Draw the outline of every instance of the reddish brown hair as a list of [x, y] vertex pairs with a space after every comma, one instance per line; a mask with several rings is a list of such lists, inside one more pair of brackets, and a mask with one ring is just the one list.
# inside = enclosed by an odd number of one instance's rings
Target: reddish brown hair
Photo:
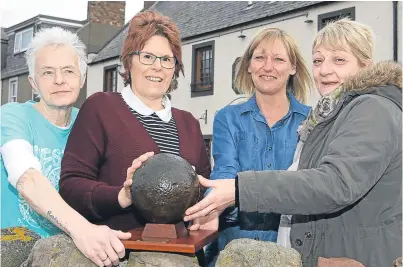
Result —
[[[153, 36], [158, 35], [167, 38], [170, 44], [173, 54], [177, 61], [174, 72], [174, 79], [178, 78], [181, 71], [184, 76], [184, 70], [182, 60], [181, 39], [179, 30], [176, 24], [168, 17], [164, 16], [157, 12], [153, 11], [145, 11], [133, 17], [130, 23], [127, 35], [122, 48], [121, 58], [125, 71], [121, 75], [123, 78], [125, 86], [131, 83], [130, 72], [133, 52], [142, 50], [146, 42]], [[168, 93], [175, 89], [175, 82], [172, 82], [167, 92]]]

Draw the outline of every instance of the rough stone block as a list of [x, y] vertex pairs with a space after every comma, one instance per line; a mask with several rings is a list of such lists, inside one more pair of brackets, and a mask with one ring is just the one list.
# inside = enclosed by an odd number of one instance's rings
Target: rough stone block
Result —
[[131, 252], [127, 266], [128, 267], [199, 267], [196, 257], [182, 255], [169, 253], [151, 252]]
[[232, 241], [231, 241], [219, 255], [216, 263], [216, 267], [255, 267], [259, 266], [270, 267], [302, 267], [300, 255], [296, 250], [282, 247], [272, 242], [257, 241], [252, 239], [237, 239]]
[[39, 235], [25, 227], [13, 227], [9, 228], [1, 229], [1, 266], [6, 266], [10, 267], [19, 266], [26, 260], [31, 250], [35, 243], [40, 237]]
[[48, 238], [44, 238], [37, 241], [30, 254], [28, 258], [20, 267], [91, 267], [97, 267], [94, 263], [83, 255], [76, 247], [74, 243], [70, 237], [64, 234], [59, 234]]

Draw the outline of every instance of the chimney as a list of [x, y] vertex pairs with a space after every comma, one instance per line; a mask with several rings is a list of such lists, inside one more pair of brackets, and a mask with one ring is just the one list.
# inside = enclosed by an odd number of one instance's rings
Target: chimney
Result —
[[125, 18], [125, 1], [88, 1], [87, 16], [87, 20], [92, 22], [114, 26], [118, 27], [120, 28], [124, 26]]
[[151, 7], [154, 3], [158, 2], [156, 1], [144, 1], [144, 5], [143, 10], [146, 10]]

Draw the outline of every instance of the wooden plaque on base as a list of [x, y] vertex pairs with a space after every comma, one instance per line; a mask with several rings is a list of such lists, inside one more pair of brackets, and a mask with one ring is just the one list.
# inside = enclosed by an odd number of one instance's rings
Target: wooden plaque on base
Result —
[[188, 235], [188, 231], [185, 226], [183, 222], [179, 222], [181, 223], [173, 224], [155, 224], [147, 223], [142, 232], [141, 236], [143, 240], [149, 238], [157, 238], [170, 239], [189, 236]]
[[149, 251], [172, 252], [190, 254], [194, 254], [216, 238], [217, 238], [217, 231], [207, 230], [188, 231], [183, 222], [176, 224], [148, 224], [143, 228], [136, 228], [130, 231], [132, 235], [130, 240], [121, 240], [126, 249]]

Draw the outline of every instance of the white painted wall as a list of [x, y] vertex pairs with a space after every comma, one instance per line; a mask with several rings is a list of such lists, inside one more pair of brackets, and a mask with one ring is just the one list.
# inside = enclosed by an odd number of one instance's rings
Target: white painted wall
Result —
[[[297, 41], [310, 69], [312, 67], [311, 58], [311, 45], [317, 31], [318, 15], [350, 7], [355, 7], [356, 21], [363, 23], [372, 27], [376, 40], [374, 56], [375, 61], [393, 59], [392, 2], [363, 2], [355, 1], [353, 2], [335, 2], [322, 6], [315, 7], [261, 23], [243, 28], [244, 39], [238, 38], [241, 28], [205, 37], [201, 40], [194, 40], [183, 43], [183, 61], [185, 68], [185, 76], [178, 79], [179, 85], [177, 90], [172, 93], [172, 100], [173, 106], [190, 112], [197, 118], [201, 117], [207, 109], [208, 116], [207, 125], [200, 119], [200, 124], [204, 134], [212, 134], [212, 125], [215, 113], [233, 100], [238, 97], [231, 88], [232, 78], [232, 65], [236, 57], [241, 56], [254, 35], [266, 27], [278, 27], [290, 33]], [[214, 95], [191, 98], [190, 86], [191, 82], [192, 54], [192, 45], [209, 41], [215, 40]], [[117, 60], [90, 66], [88, 81], [88, 96], [96, 91], [102, 91], [103, 85], [103, 68], [108, 65], [116, 64]], [[317, 91], [313, 89], [308, 104], [313, 105], [318, 99]], [[124, 88], [120, 77], [118, 88]], [[308, 18], [314, 22], [309, 24], [304, 22]], [[401, 29], [401, 1], [399, 23]], [[399, 30], [399, 37], [401, 41], [401, 30]]]
[[398, 61], [402, 63], [403, 62], [402, 51], [403, 44], [402, 41], [402, 32], [403, 34], [402, 25], [402, 17], [403, 5], [402, 1], [398, 1], [397, 7], [398, 9], [398, 15], [397, 19], [398, 23]]
[[[392, 2], [338, 2], [332, 4], [312, 8], [307, 11], [298, 12], [288, 16], [293, 18], [282, 21], [267, 21], [266, 25], [249, 29], [242, 32], [246, 37], [243, 39], [238, 38], [241, 30], [231, 33], [223, 34], [199, 41], [188, 43], [184, 43], [183, 50], [183, 54], [186, 78], [179, 78], [179, 88], [172, 95], [173, 106], [190, 111], [197, 118], [201, 117], [207, 108], [208, 112], [208, 123], [204, 125], [204, 120], [200, 120], [201, 127], [204, 134], [212, 134], [212, 125], [215, 112], [228, 104], [238, 96], [233, 91], [231, 87], [232, 64], [237, 56], [241, 56], [249, 43], [258, 32], [267, 27], [277, 27], [282, 29], [291, 34], [297, 41], [300, 47], [302, 53], [308, 64], [309, 68], [312, 68], [311, 57], [311, 48], [312, 42], [317, 31], [317, 25], [318, 15], [337, 10], [355, 6], [356, 21], [372, 26], [377, 43], [375, 47], [374, 58], [375, 61], [388, 59], [393, 59], [392, 26]], [[209, 41], [215, 39], [214, 95], [201, 97], [191, 98], [190, 93], [192, 57], [192, 45]], [[313, 105], [319, 97], [315, 89], [309, 97], [308, 104]], [[303, 15], [308, 11], [308, 18], [314, 21], [310, 24], [304, 23], [307, 17]]]

